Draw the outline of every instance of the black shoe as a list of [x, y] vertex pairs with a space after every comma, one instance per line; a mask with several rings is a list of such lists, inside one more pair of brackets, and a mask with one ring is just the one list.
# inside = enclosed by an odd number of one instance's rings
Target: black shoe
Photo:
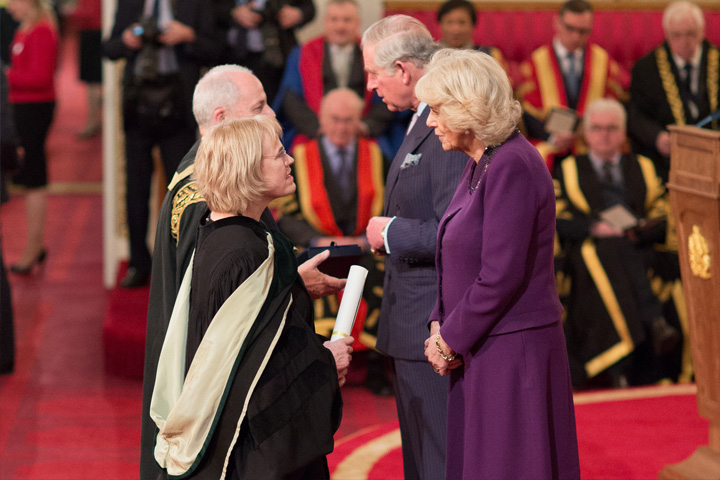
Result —
[[149, 273], [140, 271], [133, 267], [129, 267], [127, 272], [120, 284], [120, 287], [124, 289], [135, 288], [141, 287], [147, 285], [149, 280]]
[[676, 346], [680, 340], [680, 334], [677, 329], [669, 325], [664, 317], [656, 317], [652, 323], [652, 344], [655, 355], [660, 356], [670, 353]]

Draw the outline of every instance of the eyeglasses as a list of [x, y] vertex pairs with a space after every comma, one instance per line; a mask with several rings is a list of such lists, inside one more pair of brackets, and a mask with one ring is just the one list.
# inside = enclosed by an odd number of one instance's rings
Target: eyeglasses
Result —
[[576, 33], [582, 36], [590, 35], [592, 31], [592, 28], [585, 28], [577, 27], [570, 25], [560, 18], [559, 23], [570, 33]]
[[691, 29], [693, 30], [681, 31], [671, 31], [667, 32], [667, 37], [672, 40], [690, 39], [691, 40], [696, 39], [700, 37], [700, 31], [697, 29]]
[[610, 133], [614, 133], [620, 131], [621, 128], [620, 125], [600, 125], [592, 124], [587, 127], [588, 131], [595, 133], [603, 132], [604, 131]]

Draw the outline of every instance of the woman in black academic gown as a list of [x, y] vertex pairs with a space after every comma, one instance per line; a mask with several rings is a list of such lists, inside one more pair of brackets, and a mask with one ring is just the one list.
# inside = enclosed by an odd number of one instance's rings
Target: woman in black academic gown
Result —
[[[190, 478], [219, 478], [226, 468], [225, 478], [329, 479], [326, 455], [333, 450], [333, 435], [339, 424], [341, 407], [337, 370], [331, 353], [314, 332], [311, 300], [299, 277], [291, 243], [280, 233], [268, 231], [259, 217], [270, 201], [292, 193], [296, 189], [290, 166], [293, 162], [280, 143], [280, 127], [273, 117], [261, 116], [222, 123], [204, 136], [193, 168], [199, 191], [210, 209], [198, 229], [196, 252], [178, 297], [160, 360], [151, 413], [159, 428], [154, 457], [170, 476], [186, 475]], [[177, 375], [180, 359], [184, 381]]]

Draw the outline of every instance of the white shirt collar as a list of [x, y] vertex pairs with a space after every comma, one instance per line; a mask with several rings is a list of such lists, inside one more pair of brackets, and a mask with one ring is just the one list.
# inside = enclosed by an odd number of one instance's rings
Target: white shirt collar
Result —
[[676, 54], [672, 54], [673, 59], [679, 70], [683, 70], [686, 64], [689, 63], [695, 69], [699, 69], [701, 59], [703, 46], [702, 47], [702, 43], [699, 48], [695, 52], [691, 58], [689, 62], [684, 59]]
[[575, 51], [571, 52], [561, 43], [559, 39], [555, 38], [553, 40], [553, 47], [558, 57], [562, 59], [566, 59], [569, 53], [573, 53], [573, 57], [576, 62], [582, 57], [583, 52], [583, 48], [576, 49]]
[[[589, 152], [588, 155], [594, 168], [598, 173], [602, 173], [603, 169], [602, 167], [605, 162], [605, 160], [595, 155], [591, 152]], [[610, 161], [614, 168], [618, 168], [621, 156], [621, 152], [617, 152]]]
[[420, 117], [427, 106], [427, 104], [423, 102], [420, 102], [416, 110], [416, 113], [418, 117]]

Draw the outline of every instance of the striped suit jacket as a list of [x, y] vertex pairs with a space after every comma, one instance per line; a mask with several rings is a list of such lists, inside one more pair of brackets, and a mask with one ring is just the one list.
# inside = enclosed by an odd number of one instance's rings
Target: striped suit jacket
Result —
[[425, 125], [430, 109], [425, 108], [399, 149], [390, 167], [386, 182], [384, 216], [395, 217], [387, 232], [388, 245], [391, 253], [387, 256], [382, 306], [380, 314], [377, 349], [395, 358], [424, 361], [424, 342], [429, 335], [427, 320], [434, 306], [437, 294], [435, 260], [438, 225], [458, 185], [460, 177], [469, 157], [462, 152], [445, 152], [433, 129]]

